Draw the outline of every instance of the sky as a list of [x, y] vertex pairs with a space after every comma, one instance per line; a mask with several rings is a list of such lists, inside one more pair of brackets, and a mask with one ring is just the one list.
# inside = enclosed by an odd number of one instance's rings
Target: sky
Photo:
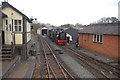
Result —
[[[50, 23], [52, 25], [59, 26], [65, 24], [71, 24], [75, 25], [77, 23], [85, 25], [87, 25], [93, 22], [98, 20], [103, 17], [117, 17], [118, 19], [118, 3], [120, 0], [8, 0], [9, 3], [22, 12], [30, 18], [33, 16], [33, 18], [37, 18], [40, 23]], [[3, 1], [5, 0], [0, 0], [0, 2]]]

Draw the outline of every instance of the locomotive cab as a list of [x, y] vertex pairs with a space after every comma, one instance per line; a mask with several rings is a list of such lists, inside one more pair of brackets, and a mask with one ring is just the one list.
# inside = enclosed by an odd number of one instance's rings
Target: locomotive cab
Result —
[[66, 45], [67, 43], [66, 34], [63, 29], [57, 28], [58, 29], [53, 29], [49, 30], [49, 38], [53, 41], [57, 43], [59, 45]]
[[58, 43], [57, 41], [58, 45], [66, 45], [67, 44], [66, 33], [65, 32], [61, 32], [60, 34], [59, 32], [58, 39]]

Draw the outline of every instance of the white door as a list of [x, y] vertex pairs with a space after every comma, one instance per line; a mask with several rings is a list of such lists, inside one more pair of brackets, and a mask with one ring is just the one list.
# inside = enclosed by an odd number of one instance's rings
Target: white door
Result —
[[12, 19], [6, 19], [5, 22], [5, 44], [10, 45], [12, 41]]

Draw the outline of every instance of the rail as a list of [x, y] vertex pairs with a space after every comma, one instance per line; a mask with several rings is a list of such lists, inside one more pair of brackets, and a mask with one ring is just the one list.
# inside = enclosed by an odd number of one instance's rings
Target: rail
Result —
[[[120, 78], [120, 75], [119, 74], [120, 74], [120, 69], [113, 66], [102, 61], [98, 60], [88, 56], [90, 56], [84, 55], [85, 58], [87, 61], [90, 61], [92, 63], [96, 64], [98, 66], [100, 66], [103, 69], [109, 72], [110, 73], [114, 74], [115, 76], [118, 76]], [[77, 53], [80, 53], [72, 49], [68, 48], [69, 49]], [[111, 68], [111, 70], [108, 69], [108, 67]], [[80, 54], [76, 54], [80, 56]], [[101, 66], [101, 65], [104, 65], [104, 66]], [[116, 69], [116, 72], [114, 71]], [[92, 61], [92, 62], [91, 61]]]
[[[49, 65], [48, 59], [45, 51], [45, 48], [43, 47], [43, 44], [41, 38], [38, 36], [37, 40], [38, 39], [40, 45], [42, 45], [41, 48], [42, 48], [42, 52], [40, 53], [40, 58], [42, 59], [37, 63], [34, 71], [33, 78], [49, 78], [49, 79], [53, 77], [51, 77], [51, 73], [52, 73], [52, 76], [54, 76], [55, 78], [54, 72], [51, 67], [50, 64]], [[41, 69], [39, 68], [46, 69], [44, 71], [41, 71]], [[37, 71], [40, 71], [40, 72], [37, 72]], [[41, 63], [40, 61], [42, 61]], [[42, 67], [40, 67], [41, 65]], [[37, 65], [39, 65], [37, 66]], [[38, 70], [36, 71], [36, 70]], [[38, 55], [39, 56], [39, 55]]]
[[67, 76], [66, 76], [64, 71], [66, 71], [66, 72], [73, 80], [73, 77], [64, 67], [58, 60], [54, 53], [47, 42], [45, 40], [45, 42], [50, 50], [55, 59], [61, 70], [64, 75], [64, 76], [67, 80]]
[[[108, 75], [109, 77], [109, 75], [113, 76], [115, 76], [115, 78], [116, 78], [120, 77], [118, 74], [113, 71], [110, 71], [105, 68], [106, 67], [107, 66], [103, 65], [100, 65], [100, 62], [94, 62], [97, 61], [93, 59], [89, 59], [91, 58], [87, 56], [87, 58], [84, 54], [84, 56], [80, 54], [78, 54], [80, 53], [72, 49], [64, 47], [61, 48], [68, 49], [66, 50], [73, 52], [71, 53], [75, 53], [73, 54], [77, 56], [75, 57], [78, 57], [80, 61], [81, 61], [93, 69], [98, 73], [104, 77], [104, 78], [109, 79]], [[104, 67], [102, 66], [105, 66], [105, 67]], [[91, 66], [91, 64], [92, 64], [92, 65]], [[97, 69], [97, 67], [98, 67], [98, 68]], [[99, 70], [98, 71], [98, 69], [99, 69]], [[101, 70], [101, 71], [100, 72], [100, 70]], [[102, 72], [103, 71], [105, 72]], [[110, 74], [110, 72], [111, 72], [111, 73]], [[106, 74], [107, 74], [107, 75], [106, 76]], [[114, 74], [115, 75], [113, 75], [113, 74]]]
[[[53, 78], [57, 79], [60, 78], [64, 78], [66, 80], [70, 79], [74, 79], [73, 76], [68, 72], [70, 71], [67, 71], [63, 65], [59, 62], [56, 56], [49, 45], [45, 40], [46, 39], [41, 38], [39, 41], [41, 42], [42, 47], [45, 59], [46, 63], [47, 67], [46, 65], [47, 70], [47, 74], [49, 79]], [[40, 39], [40, 36], [39, 37]]]
[[[43, 50], [45, 57], [47, 65], [48, 77], [49, 78], [51, 78], [50, 73], [50, 68], [55, 78], [57, 78], [55, 75], [55, 74], [48, 60], [47, 53], [46, 55], [45, 48], [43, 47]], [[43, 44], [42, 42], [42, 46], [44, 46]]]

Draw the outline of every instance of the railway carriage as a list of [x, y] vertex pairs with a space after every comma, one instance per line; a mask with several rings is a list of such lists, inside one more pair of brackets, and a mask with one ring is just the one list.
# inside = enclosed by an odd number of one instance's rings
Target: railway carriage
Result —
[[52, 29], [48, 31], [48, 35], [50, 39], [52, 39], [53, 42], [54, 40], [54, 29]]

